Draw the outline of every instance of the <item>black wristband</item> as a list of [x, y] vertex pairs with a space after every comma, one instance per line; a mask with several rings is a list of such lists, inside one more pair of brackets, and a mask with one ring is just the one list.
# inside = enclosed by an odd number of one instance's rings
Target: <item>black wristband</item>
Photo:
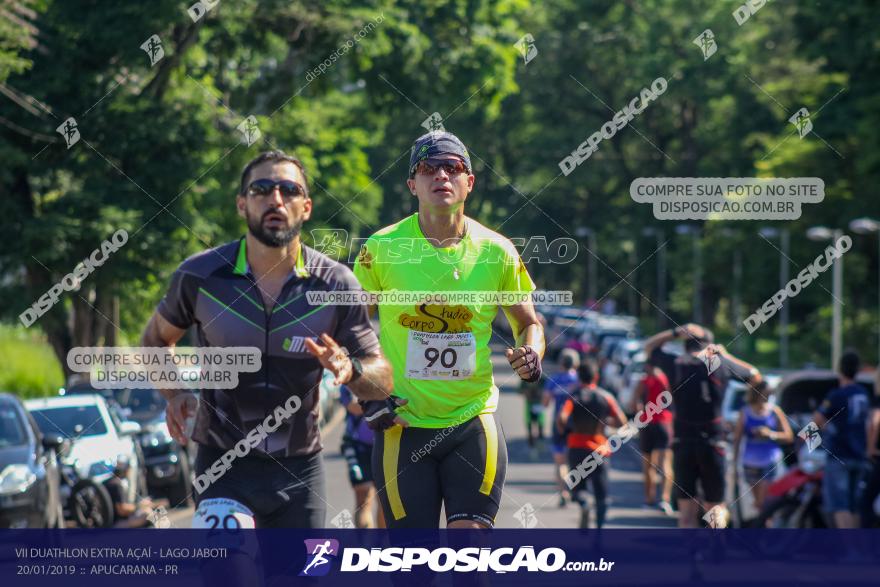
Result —
[[363, 374], [363, 367], [361, 362], [355, 357], [349, 357], [352, 367], [352, 374], [350, 378], [348, 383], [353, 382], [360, 378]]

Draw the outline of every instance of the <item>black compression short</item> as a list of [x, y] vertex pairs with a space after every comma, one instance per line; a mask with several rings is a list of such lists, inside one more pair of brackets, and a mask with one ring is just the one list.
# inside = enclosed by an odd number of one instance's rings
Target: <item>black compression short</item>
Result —
[[[235, 459], [228, 470], [210, 484], [200, 493], [194, 489], [197, 504], [212, 498], [227, 498], [243, 504], [253, 512], [256, 528], [324, 528], [326, 506], [324, 473], [321, 452], [309, 456], [269, 458], [249, 455]], [[203, 475], [226, 451], [199, 444], [195, 465], [196, 477]]]
[[388, 528], [438, 528], [440, 520], [441, 506], [445, 509], [447, 524], [457, 520], [473, 520], [492, 528], [499, 506], [507, 465], [507, 446], [501, 427], [492, 414], [483, 414], [457, 426], [436, 429], [395, 426], [377, 435], [373, 453], [373, 474]]

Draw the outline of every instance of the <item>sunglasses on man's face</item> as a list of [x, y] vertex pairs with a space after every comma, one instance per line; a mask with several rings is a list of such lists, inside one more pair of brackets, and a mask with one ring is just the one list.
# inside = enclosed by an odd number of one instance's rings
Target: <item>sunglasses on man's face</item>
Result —
[[305, 189], [299, 184], [290, 180], [275, 181], [270, 179], [259, 179], [252, 182], [248, 187], [247, 194], [252, 196], [263, 197], [271, 195], [277, 187], [284, 199], [292, 199], [305, 195]]
[[462, 161], [442, 160], [426, 160], [418, 163], [416, 167], [416, 173], [423, 175], [435, 175], [441, 168], [448, 176], [454, 176], [459, 174], [468, 172], [468, 168]]

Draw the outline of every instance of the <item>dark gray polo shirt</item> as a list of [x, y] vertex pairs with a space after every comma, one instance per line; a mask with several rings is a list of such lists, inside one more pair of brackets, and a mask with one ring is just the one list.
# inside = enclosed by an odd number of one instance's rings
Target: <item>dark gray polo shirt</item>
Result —
[[260, 456], [288, 457], [310, 455], [321, 449], [318, 425], [318, 397], [322, 368], [306, 349], [302, 341], [327, 333], [356, 358], [379, 352], [379, 342], [370, 324], [365, 306], [308, 305], [305, 292], [361, 290], [360, 285], [347, 267], [304, 245], [294, 271], [290, 275], [270, 313], [265, 311], [261, 294], [247, 263], [245, 238], [194, 255], [181, 264], [174, 274], [168, 292], [158, 306], [159, 313], [172, 324], [182, 329], [197, 326], [198, 346], [254, 346], [263, 352], [260, 371], [239, 374], [239, 387], [231, 390], [203, 389], [193, 436], [197, 443], [229, 450], [294, 393], [302, 400], [301, 408], [251, 453]]

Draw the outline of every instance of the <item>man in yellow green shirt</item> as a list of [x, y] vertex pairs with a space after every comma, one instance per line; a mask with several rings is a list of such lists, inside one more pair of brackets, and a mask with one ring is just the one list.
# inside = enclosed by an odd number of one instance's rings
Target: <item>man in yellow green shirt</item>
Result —
[[[419, 212], [373, 234], [361, 247], [354, 271], [364, 290], [391, 298], [378, 304], [381, 346], [393, 370], [395, 400], [365, 403], [365, 415], [378, 432], [373, 455], [374, 476], [388, 524], [391, 528], [439, 526], [441, 506], [445, 508], [447, 527], [484, 528], [494, 526], [506, 473], [507, 451], [503, 433], [494, 416], [500, 395], [492, 373], [490, 342], [492, 322], [501, 304], [513, 328], [515, 340], [505, 352], [508, 360], [521, 379], [535, 381], [541, 376], [540, 360], [544, 352], [544, 336], [529, 294], [536, 288], [512, 242], [464, 215], [465, 202], [475, 182], [467, 149], [458, 138], [448, 132], [434, 131], [416, 139], [411, 152], [408, 187], [419, 203]], [[446, 291], [450, 296], [438, 301], [427, 296]]]

